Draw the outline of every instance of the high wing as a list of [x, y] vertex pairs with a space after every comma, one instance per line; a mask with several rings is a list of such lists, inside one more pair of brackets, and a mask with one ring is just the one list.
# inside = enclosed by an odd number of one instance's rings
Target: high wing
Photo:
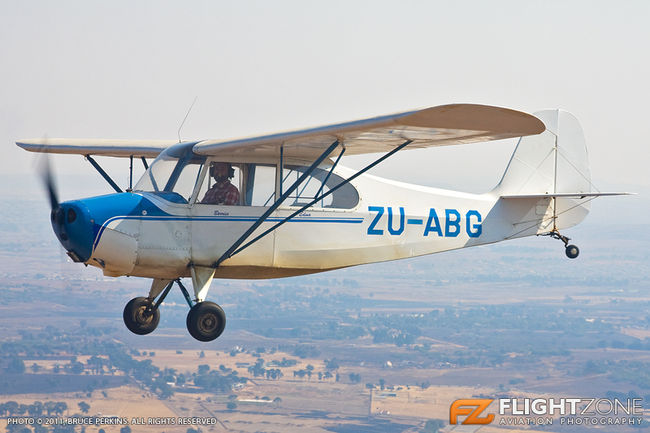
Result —
[[[345, 147], [347, 155], [384, 152], [392, 150], [407, 140], [411, 140], [408, 149], [487, 141], [538, 134], [545, 130], [544, 123], [530, 114], [499, 107], [470, 104], [451, 104], [343, 123], [247, 138], [223, 140], [206, 140], [198, 142], [193, 148], [196, 153], [205, 155], [224, 156], [244, 155], [249, 156], [277, 157], [282, 146], [284, 156], [311, 159], [318, 157], [330, 145], [337, 140]], [[174, 140], [73, 139], [67, 138], [20, 139], [16, 144], [26, 150], [35, 152], [123, 157], [140, 157], [155, 158], [161, 151], [178, 142]]]
[[41, 138], [39, 139], [24, 139], [16, 142], [17, 145], [26, 150], [34, 152], [68, 154], [74, 154], [119, 157], [140, 157], [155, 158], [161, 152], [170, 146], [178, 142], [174, 140], [134, 140], [112, 139], [81, 139], [59, 138]]
[[498, 107], [470, 104], [451, 104], [343, 123], [241, 139], [227, 140], [207, 140], [197, 143], [194, 147], [194, 151], [199, 154], [217, 156], [278, 156], [282, 146], [284, 156], [314, 160], [330, 145], [337, 140], [344, 145], [347, 155], [384, 152], [389, 152], [409, 139], [413, 141], [408, 145], [409, 149], [487, 141], [538, 134], [546, 130], [543, 122], [531, 115], [521, 112]]

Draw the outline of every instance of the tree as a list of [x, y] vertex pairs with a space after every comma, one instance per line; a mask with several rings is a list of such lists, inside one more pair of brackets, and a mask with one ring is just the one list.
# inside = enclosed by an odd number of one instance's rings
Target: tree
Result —
[[3, 404], [3, 413], [6, 413], [11, 416], [12, 415], [16, 414], [17, 410], [19, 406], [17, 402], [13, 401], [10, 401]]
[[202, 364], [198, 366], [198, 374], [201, 375], [206, 374], [209, 372], [210, 368], [210, 366], [206, 364]]
[[420, 432], [425, 433], [438, 433], [440, 428], [444, 427], [444, 422], [440, 420], [434, 419], [430, 420], [428, 420], [425, 424], [423, 430]]
[[33, 363], [31, 367], [30, 367], [33, 373], [38, 373], [38, 370], [39, 372], [41, 368], [38, 364], [34, 363]]
[[89, 412], [90, 406], [89, 404], [83, 401], [79, 403], [78, 404], [78, 405], [81, 411], [85, 414]]
[[20, 403], [17, 410], [17, 414], [21, 416], [27, 413], [28, 407], [27, 405]]
[[34, 432], [35, 433], [48, 433], [48, 428], [42, 425], [37, 424], [33, 426]]
[[120, 429], [120, 433], [132, 433], [132, 431], [130, 427], [129, 426], [125, 426]]
[[88, 368], [93, 372], [97, 374], [101, 373], [103, 374], [104, 359], [101, 358], [95, 355], [93, 355], [87, 362]]
[[350, 382], [354, 383], [358, 383], [361, 381], [361, 377], [360, 374], [350, 373], [349, 374], [349, 378]]
[[[53, 413], [60, 416], [68, 409], [67, 404], [64, 402], [47, 402], [45, 406], [46, 410], [50, 415], [53, 411]], [[52, 403], [51, 405], [49, 404]]]
[[28, 406], [28, 412], [30, 416], [35, 417], [41, 416], [43, 412], [44, 407], [42, 402], [36, 400], [33, 404]]
[[49, 417], [50, 416], [55, 412], [56, 403], [53, 401], [46, 401], [44, 405], [44, 409]]
[[235, 410], [237, 408], [237, 404], [233, 401], [229, 401], [227, 404], [227, 409], [233, 411], [231, 410]]
[[19, 358], [14, 356], [10, 360], [6, 368], [7, 373], [12, 374], [23, 374], [25, 371], [25, 365], [23, 360]]
[[75, 429], [74, 425], [70, 424], [62, 424], [60, 425], [56, 425], [52, 431], [52, 433], [75, 433]]
[[31, 433], [31, 431], [28, 427], [16, 424], [9, 424], [6, 431], [10, 433]]
[[73, 362], [72, 361], [70, 365], [69, 363], [69, 368], [72, 373], [75, 374], [80, 374], [84, 371], [84, 367], [82, 363], [77, 361]]
[[339, 364], [337, 360], [334, 358], [330, 360], [326, 359], [324, 361], [326, 370], [335, 370], [339, 368]]

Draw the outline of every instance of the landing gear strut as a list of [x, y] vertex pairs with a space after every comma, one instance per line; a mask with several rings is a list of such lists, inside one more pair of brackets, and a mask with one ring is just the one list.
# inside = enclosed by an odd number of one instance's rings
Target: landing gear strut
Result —
[[560, 234], [558, 230], [555, 227], [551, 232], [540, 235], [543, 236], [549, 236], [555, 239], [561, 240], [565, 246], [565, 253], [568, 258], [573, 259], [577, 258], [579, 254], [579, 248], [575, 245], [568, 243], [570, 238]]
[[[180, 280], [154, 280], [148, 297], [138, 297], [131, 300], [125, 307], [123, 314], [124, 323], [131, 332], [140, 335], [145, 335], [154, 331], [159, 323], [160, 317], [159, 307], [167, 296], [174, 283], [177, 283], [184, 297], [190, 308], [186, 321], [188, 331], [196, 339], [203, 342], [212, 341], [221, 335], [225, 328], [226, 322], [226, 317], [222, 308], [216, 303], [201, 300], [197, 292], [197, 301], [193, 302], [187, 290]], [[210, 279], [203, 281], [202, 287], [209, 286]]]

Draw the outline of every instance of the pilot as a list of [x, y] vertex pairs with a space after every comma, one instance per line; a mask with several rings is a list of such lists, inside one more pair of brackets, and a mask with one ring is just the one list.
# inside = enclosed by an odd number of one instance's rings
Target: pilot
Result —
[[234, 170], [231, 164], [224, 162], [214, 162], [210, 168], [210, 176], [214, 177], [215, 183], [206, 193], [200, 204], [238, 205], [240, 196], [238, 188], [230, 182], [234, 175]]

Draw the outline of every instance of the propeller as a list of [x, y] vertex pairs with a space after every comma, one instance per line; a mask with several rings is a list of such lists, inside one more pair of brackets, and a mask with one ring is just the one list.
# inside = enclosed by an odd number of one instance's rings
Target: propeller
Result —
[[49, 199], [52, 212], [59, 208], [58, 194], [56, 188], [54, 181], [50, 162], [49, 157], [47, 153], [45, 153], [41, 164], [42, 166], [41, 174], [43, 182], [45, 186], [47, 194]]
[[53, 230], [59, 241], [66, 250], [69, 257], [76, 262], [84, 262], [89, 259], [92, 243], [92, 239], [88, 240], [87, 238], [92, 235], [91, 223], [89, 218], [83, 218], [85, 208], [78, 203], [71, 202], [67, 202], [62, 205], [59, 201], [59, 197], [55, 181], [55, 177], [50, 158], [47, 152], [43, 152], [41, 157], [37, 164], [38, 170], [49, 200], [51, 209], [50, 217]]
[[44, 153], [39, 164], [39, 170], [43, 184], [46, 190], [46, 194], [49, 200], [51, 209], [50, 217], [55, 232], [61, 241], [67, 240], [68, 238], [63, 225], [64, 221], [64, 211], [61, 207], [59, 201], [58, 194], [54, 179], [54, 174], [48, 153]]

